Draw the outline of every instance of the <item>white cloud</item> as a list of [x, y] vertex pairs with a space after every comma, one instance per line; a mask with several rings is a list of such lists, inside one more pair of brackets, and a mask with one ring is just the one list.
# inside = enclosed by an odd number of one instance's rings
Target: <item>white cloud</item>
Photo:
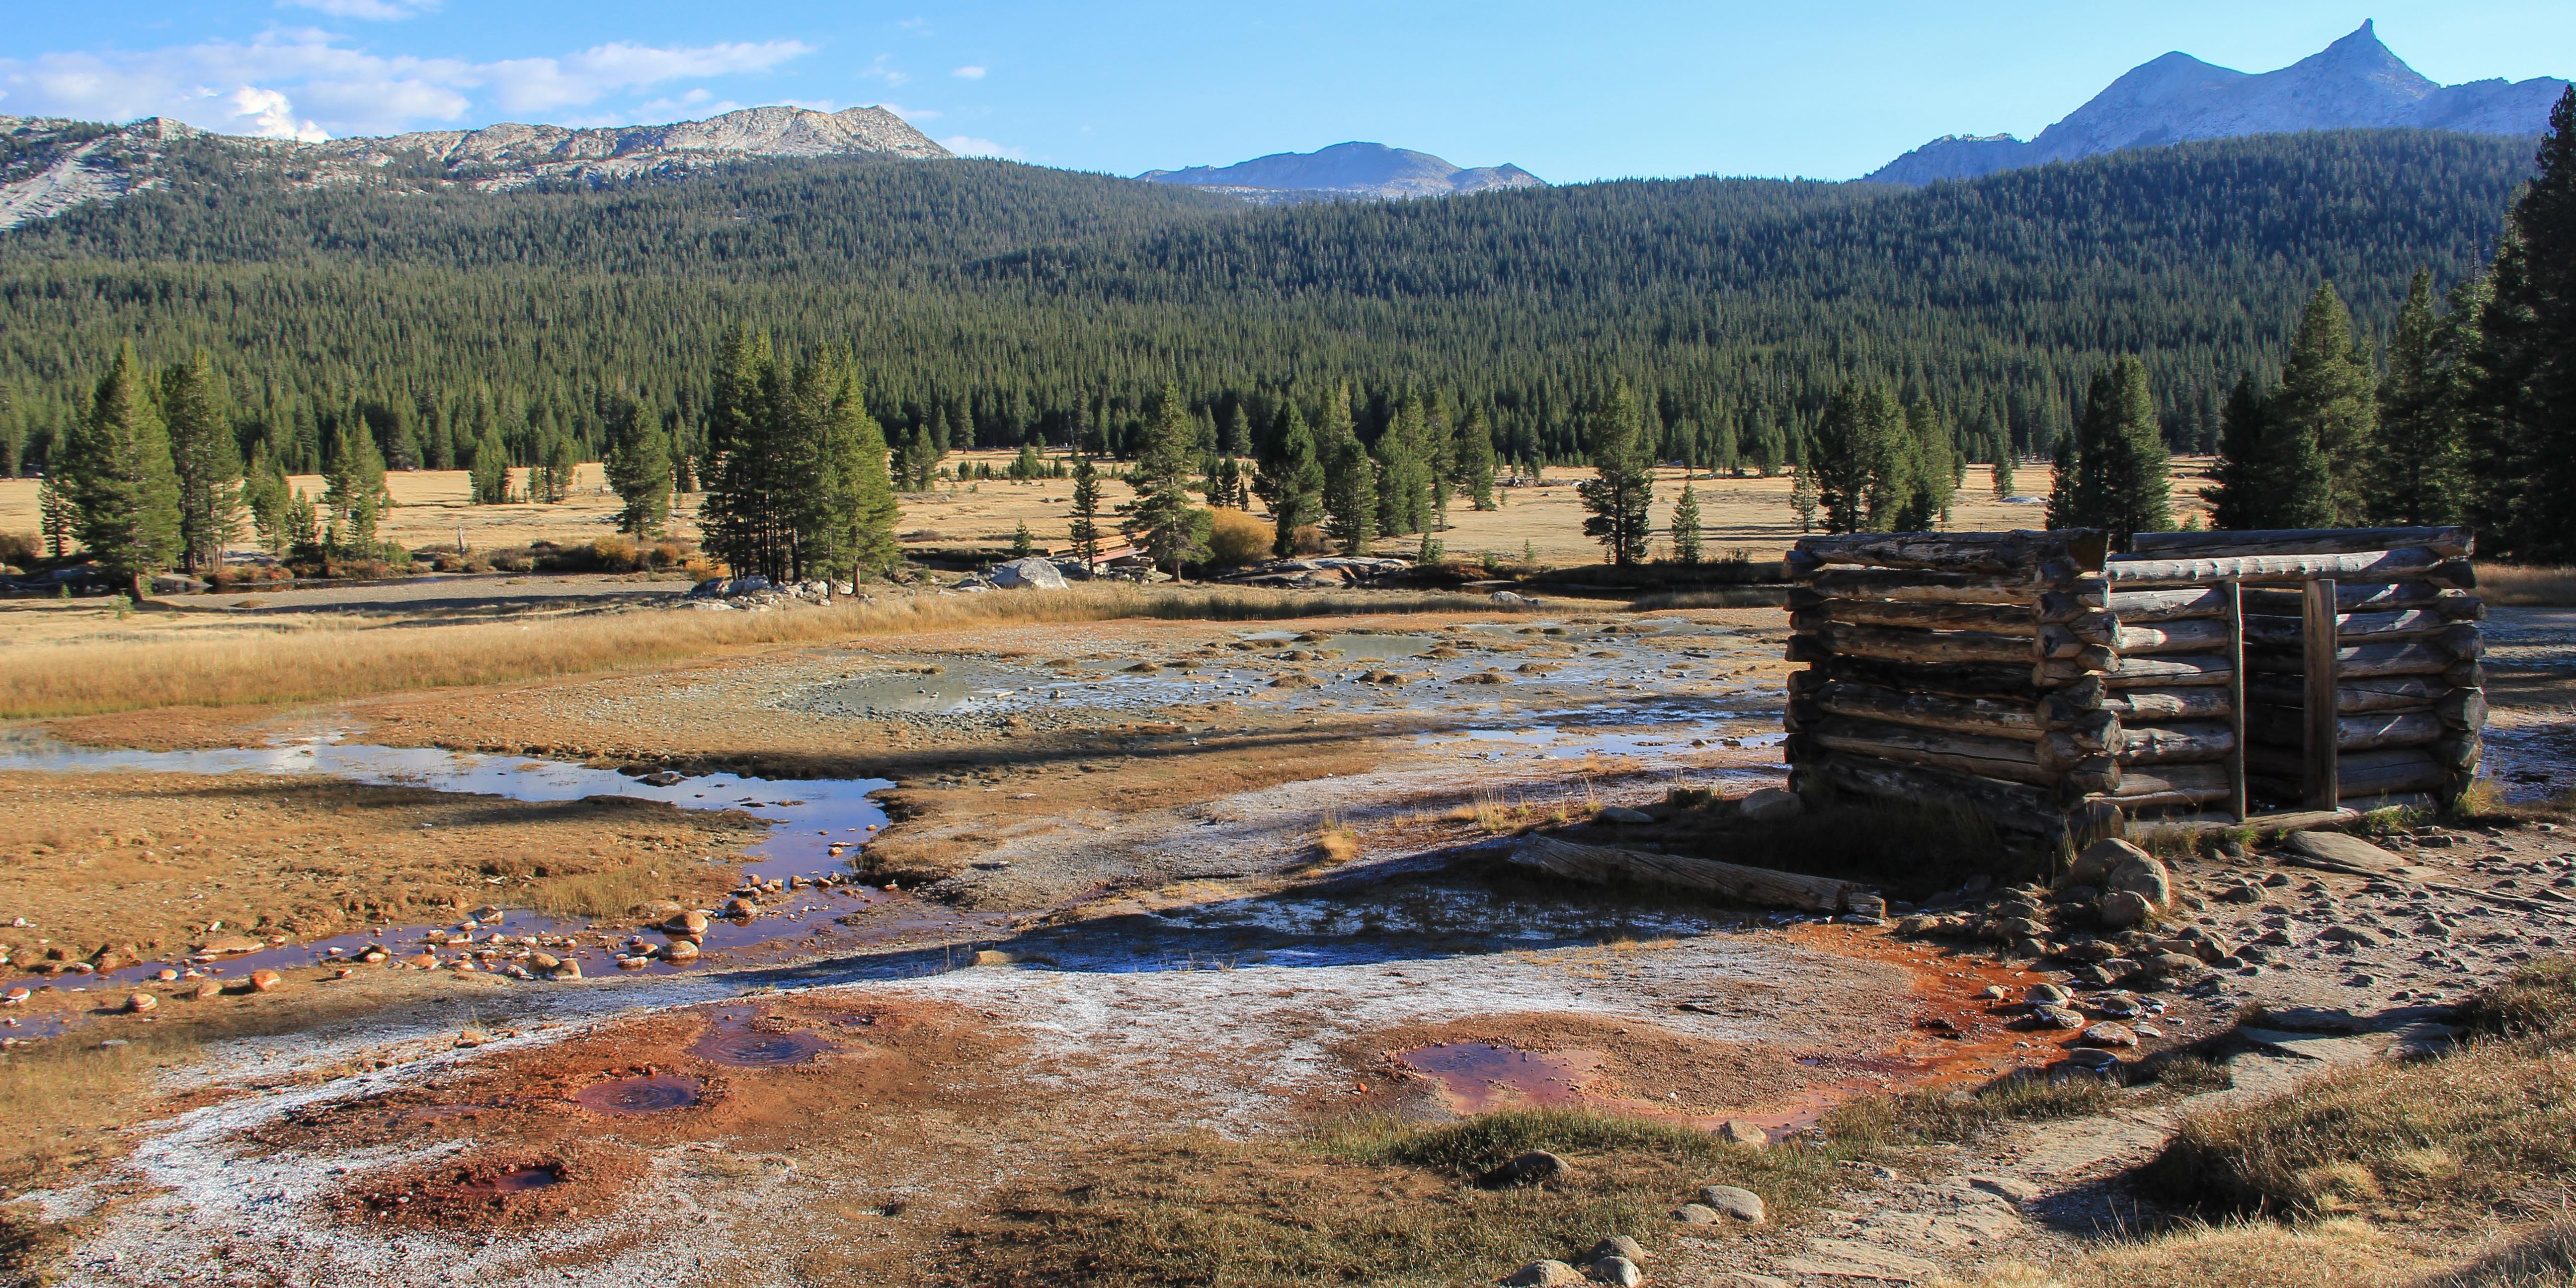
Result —
[[861, 79], [881, 79], [889, 88], [900, 87], [911, 79], [909, 75], [889, 66], [891, 55], [881, 53], [867, 65], [859, 69], [856, 74]]
[[954, 68], [951, 75], [955, 77], [972, 80], [980, 80], [986, 76], [988, 68], [978, 65], [967, 65]]
[[0, 58], [0, 86], [14, 111], [110, 122], [165, 114], [208, 129], [283, 137], [311, 133], [381, 133], [464, 119], [479, 106], [515, 115], [540, 116], [681, 80], [767, 71], [812, 51], [797, 41], [748, 42], [669, 48], [612, 43], [560, 57], [535, 57], [488, 62], [374, 54], [328, 32], [274, 29], [246, 43], [219, 41], [133, 52], [58, 52], [21, 59]]
[[935, 109], [910, 108], [890, 101], [876, 104], [881, 108], [907, 121], [927, 121], [939, 118], [943, 113]]
[[382, 21], [400, 20], [435, 11], [440, 7], [441, 0], [279, 0], [280, 5], [310, 8], [333, 16]]
[[742, 109], [746, 105], [729, 99], [717, 99], [706, 88], [698, 87], [679, 95], [659, 98], [639, 104], [615, 124], [662, 124], [681, 119], [702, 119]]
[[937, 140], [950, 151], [963, 156], [976, 156], [1018, 160], [1027, 159], [1024, 150], [979, 137], [960, 135]]

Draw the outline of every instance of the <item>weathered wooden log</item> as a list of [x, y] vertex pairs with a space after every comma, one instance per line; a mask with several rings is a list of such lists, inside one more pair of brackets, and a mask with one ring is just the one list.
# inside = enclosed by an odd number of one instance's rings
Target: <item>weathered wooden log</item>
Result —
[[1699, 889], [1748, 903], [1826, 913], [1861, 912], [1882, 915], [1885, 902], [1858, 882], [1805, 875], [1714, 860], [1656, 854], [1635, 850], [1579, 844], [1541, 835], [1521, 837], [1507, 853], [1509, 861], [1565, 879], [1601, 884], [1625, 881]]
[[[2421, 581], [2374, 582], [2337, 581], [2337, 612], [2341, 613], [2397, 611], [2430, 608], [2452, 618], [2474, 620], [2484, 617], [2483, 603], [2467, 591], [2449, 589]], [[2251, 614], [2299, 618], [2304, 610], [2300, 591], [2250, 587], [2244, 591], [2245, 612]]]
[[[2454, 630], [2474, 632], [2475, 628], [2460, 625], [2431, 609], [2409, 609], [2396, 611], [2340, 614], [2336, 619], [2338, 640], [2354, 642], [2370, 642], [2437, 635]], [[2300, 617], [2250, 614], [2244, 618], [2245, 637], [2250, 646], [2295, 647], [2302, 645], [2303, 621]]]
[[2035, 703], [1978, 698], [1962, 698], [1855, 683], [1835, 682], [1821, 686], [1811, 699], [1819, 709], [1833, 714], [1926, 728], [2036, 742], [2046, 732]]
[[2473, 554], [2472, 534], [2463, 526], [2401, 528], [2209, 531], [2142, 533], [2132, 535], [2131, 550], [2168, 559], [2257, 553], [2271, 555], [2343, 554], [2415, 547], [2428, 548], [2448, 558]]
[[2448, 690], [2432, 704], [2433, 713], [2448, 727], [2475, 735], [2484, 728], [2490, 710], [2482, 691], [2474, 689]]
[[1924, 691], [1963, 697], [1986, 697], [2035, 702], [2045, 695], [2064, 696], [2075, 702], [2098, 699], [2103, 690], [2100, 676], [2071, 671], [2062, 683], [2042, 689], [2029, 663], [1912, 665], [1901, 662], [1829, 654], [1815, 664], [1814, 675], [1908, 691]]
[[2224, 617], [2227, 610], [2222, 589], [2193, 587], [2180, 589], [2120, 591], [2107, 596], [2105, 608], [2125, 627], [2174, 620]]
[[2184, 764], [2125, 770], [2118, 791], [2106, 795], [2124, 808], [2135, 809], [2204, 803], [2227, 799], [2232, 790], [2225, 765], [2212, 764]]
[[2162, 725], [2123, 725], [2116, 757], [2124, 769], [2145, 765], [2166, 765], [2222, 761], [2235, 751], [2235, 739], [2231, 726], [2226, 721], [2197, 721]]
[[[2423, 708], [2447, 691], [2441, 681], [2421, 675], [2380, 677], [2339, 677], [2337, 710], [2345, 714]], [[2297, 708], [2304, 702], [2304, 684], [2300, 679], [2271, 675], [2249, 676], [2249, 697], [2255, 704]]]
[[[2337, 717], [2338, 751], [2352, 752], [2425, 745], [2450, 735], [2450, 729], [2430, 710], [2370, 712]], [[2304, 714], [2296, 709], [2264, 708], [2249, 712], [2250, 733], [2256, 741], [2272, 746], [2299, 746], [2305, 734]]]
[[2360, 578], [2380, 582], [2414, 577], [2443, 582], [2456, 575], [2453, 564], [2465, 569], [2466, 560], [2450, 560], [2429, 548], [2413, 547], [2348, 553], [2299, 555], [2253, 555], [2201, 558], [2154, 558], [2131, 555], [2113, 557], [2102, 570], [2115, 591], [2140, 586], [2194, 584], [2230, 580], [2287, 580]]
[[[2336, 673], [2339, 680], [2402, 675], [2436, 675], [2444, 673], [2461, 660], [2440, 641], [2430, 639], [2344, 647], [2336, 650]], [[2302, 653], [2267, 649], [2259, 651], [2248, 648], [2247, 669], [2256, 674], [2304, 673], [2307, 667]]]
[[1999, 533], [1880, 533], [1806, 537], [1794, 543], [1790, 556], [1812, 558], [1818, 566], [1844, 565], [1942, 572], [2036, 577], [2049, 562], [2066, 562], [2088, 570], [2100, 567], [2108, 545], [2105, 534], [2082, 529], [2063, 532], [2015, 531]]
[[2431, 744], [2427, 749], [2438, 762], [2459, 773], [2473, 773], [2481, 754], [2481, 742], [2475, 735], [2454, 733]]
[[1932, 767], [1865, 757], [1826, 754], [1799, 763], [1795, 774], [1851, 795], [1871, 799], [1920, 804], [1934, 803], [1959, 807], [2007, 831], [2051, 837], [2069, 830], [2069, 813], [2046, 788]]
[[2123, 656], [2180, 652], [2204, 652], [2225, 647], [2229, 639], [2229, 628], [2225, 620], [2169, 620], [2158, 625], [2133, 626], [2123, 620], [2111, 646]]
[[2225, 656], [2212, 654], [2196, 655], [2162, 655], [2143, 657], [2122, 657], [2105, 675], [2106, 684], [2113, 690], [2226, 684], [2234, 672]]
[[1834, 716], [1820, 722], [1807, 735], [1814, 745], [1824, 750], [1939, 767], [1980, 776], [2044, 786], [2056, 784], [2066, 771], [2043, 764], [2039, 744], [2004, 738], [1952, 733]]
[[[2402, 748], [2348, 753], [2338, 756], [2338, 786], [2340, 799], [2412, 791], [2438, 791], [2448, 788], [2453, 771], [2425, 748]], [[2303, 758], [2298, 751], [2255, 743], [2247, 748], [2249, 766], [2275, 778], [2295, 782], [2303, 775]]]
[[1911, 629], [1962, 630], [2031, 638], [2039, 626], [2031, 606], [1941, 603], [1913, 603], [1879, 600], [1837, 599], [1794, 611], [1790, 617], [1793, 630], [1816, 630], [1832, 624]]
[[2228, 694], [2224, 686], [2195, 686], [2179, 688], [2135, 688], [2109, 691], [2101, 701], [2101, 709], [2117, 715], [2124, 724], [2226, 716], [2229, 710]]
[[[2079, 581], [2051, 592], [2034, 578], [1884, 569], [1826, 568], [1790, 590], [1791, 607], [1801, 608], [1832, 599], [1880, 599], [1910, 603], [1986, 604], [2028, 606], [2043, 592], [2065, 594], [2081, 603], [2087, 598], [2087, 581]], [[2098, 579], [2089, 579], [2091, 602], [2085, 606], [2098, 609], [2102, 592]]]
[[1845, 625], [1831, 622], [1812, 633], [1822, 647], [1834, 654], [1908, 663], [1938, 664], [2030, 662], [2034, 652], [2030, 638], [1969, 631], [1929, 631]]
[[2482, 664], [2474, 660], [2459, 660], [2442, 673], [2442, 681], [2447, 688], [2470, 688], [2482, 690], [2486, 687], [2486, 678]]

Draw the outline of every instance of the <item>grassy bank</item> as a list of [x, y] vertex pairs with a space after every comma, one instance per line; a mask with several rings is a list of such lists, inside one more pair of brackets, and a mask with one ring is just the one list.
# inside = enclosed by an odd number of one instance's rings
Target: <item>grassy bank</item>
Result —
[[324, 701], [390, 692], [568, 677], [650, 666], [737, 648], [992, 627], [1137, 619], [1248, 621], [1365, 614], [1496, 611], [1489, 599], [1459, 594], [1307, 593], [1090, 585], [1059, 592], [910, 597], [766, 613], [662, 610], [443, 625], [322, 621], [194, 639], [26, 644], [0, 652], [0, 719], [83, 715], [174, 706], [217, 706]]

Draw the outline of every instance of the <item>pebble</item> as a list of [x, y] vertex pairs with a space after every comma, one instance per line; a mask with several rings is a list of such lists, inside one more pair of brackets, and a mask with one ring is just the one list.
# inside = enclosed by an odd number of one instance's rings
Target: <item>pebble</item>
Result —
[[[2026, 1001], [2035, 1006], [2063, 1006], [2071, 1000], [2071, 994], [2064, 988], [2056, 984], [2042, 983], [2031, 987], [2026, 994]], [[2004, 991], [1999, 986], [1988, 991], [1999, 995]]]
[[249, 984], [252, 990], [263, 993], [275, 991], [283, 985], [283, 978], [277, 971], [264, 968], [252, 971], [248, 978]]
[[2086, 1026], [2087, 1020], [2080, 1012], [2067, 1007], [2054, 1005], [2041, 1005], [2033, 1008], [2033, 1016], [2039, 1027], [2062, 1029], [2080, 1029]]
[[159, 997], [148, 992], [136, 992], [127, 999], [126, 1008], [129, 1012], [142, 1013], [154, 1010], [159, 1004]]

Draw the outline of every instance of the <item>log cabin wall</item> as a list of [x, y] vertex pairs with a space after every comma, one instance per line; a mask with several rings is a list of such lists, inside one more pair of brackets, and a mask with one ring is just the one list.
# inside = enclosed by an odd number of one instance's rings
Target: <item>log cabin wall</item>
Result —
[[[1790, 677], [1786, 752], [1796, 790], [1960, 804], [2015, 832], [2078, 840], [2119, 830], [2131, 818], [2241, 819], [2264, 809], [2316, 804], [2321, 782], [2336, 804], [2414, 803], [2458, 794], [2474, 774], [2485, 711], [2467, 533], [2443, 529], [2138, 534], [2133, 553], [2106, 557], [2102, 532], [1869, 534], [1802, 539], [1787, 556], [1793, 631], [1788, 658], [1808, 667]], [[2335, 754], [2318, 763], [2322, 726], [2310, 727], [2311, 674], [2333, 673]], [[2334, 648], [2324, 652], [2310, 619], [2333, 622]]]

